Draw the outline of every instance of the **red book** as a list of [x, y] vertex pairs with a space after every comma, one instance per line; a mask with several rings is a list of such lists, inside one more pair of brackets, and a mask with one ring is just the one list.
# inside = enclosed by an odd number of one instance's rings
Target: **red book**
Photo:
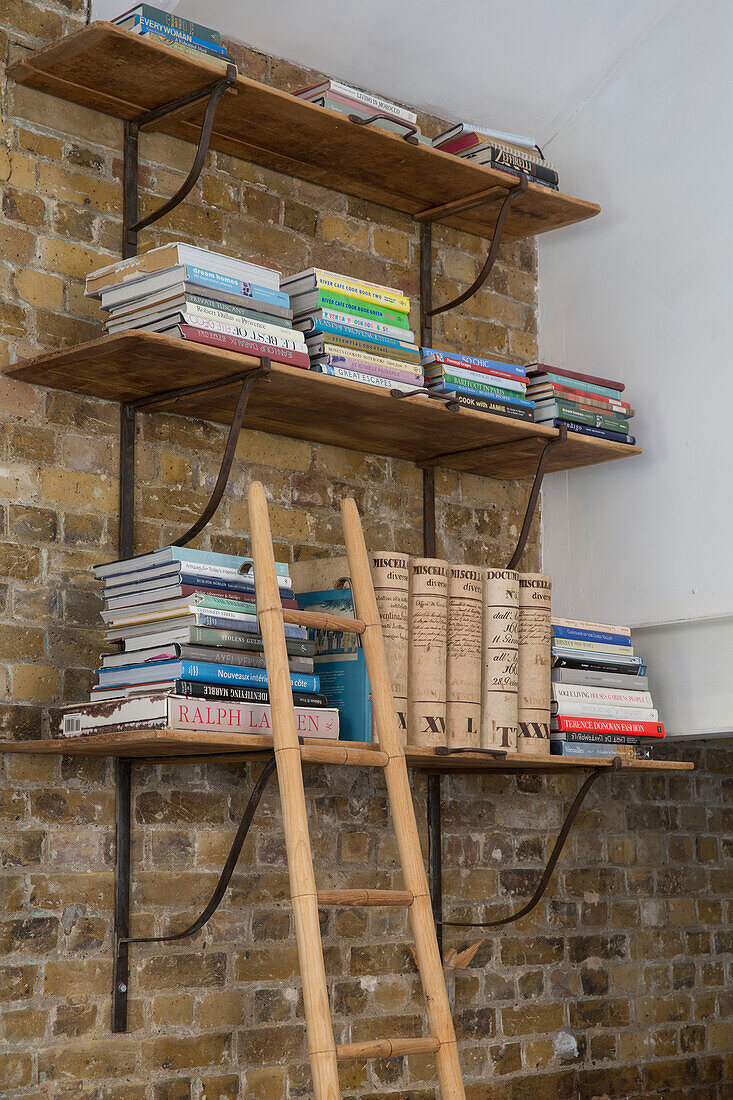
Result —
[[565, 396], [569, 399], [589, 404], [600, 405], [607, 409], [621, 413], [627, 413], [631, 411], [631, 406], [625, 402], [621, 402], [593, 392], [555, 384], [549, 384], [553, 392], [559, 396]]
[[531, 364], [535, 368], [526, 372], [529, 378], [544, 374], [552, 374], [564, 377], [583, 381], [590, 384], [603, 386], [609, 388], [622, 392], [625, 388], [625, 384], [620, 382], [586, 374], [566, 370], [547, 364], [541, 363]]
[[578, 717], [563, 715], [553, 716], [553, 724], [559, 730], [569, 731], [633, 735], [643, 737], [663, 738], [665, 734], [663, 723], [644, 721]]
[[254, 356], [267, 357], [274, 361], [306, 369], [310, 369], [310, 359], [307, 353], [278, 348], [272, 345], [210, 330], [183, 324], [178, 326], [179, 332], [184, 339], [194, 342]]

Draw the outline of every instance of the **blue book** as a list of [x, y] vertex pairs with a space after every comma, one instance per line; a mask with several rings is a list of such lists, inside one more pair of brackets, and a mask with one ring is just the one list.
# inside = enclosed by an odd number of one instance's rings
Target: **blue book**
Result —
[[[221, 616], [212, 610], [197, 609], [195, 625], [203, 627], [237, 631], [241, 633], [260, 635], [259, 625], [256, 621], [252, 622], [240, 619], [234, 619]], [[302, 640], [308, 639], [308, 632], [306, 628], [285, 623], [284, 629], [285, 637]], [[175, 629], [175, 620], [161, 620], [160, 630]]]
[[187, 32], [153, 20], [140, 15], [136, 15], [133, 22], [125, 25], [127, 29], [142, 36], [149, 34], [153, 34], [186, 44], [205, 52], [213, 55], [225, 57], [227, 52], [223, 46], [215, 44], [209, 41], [205, 41]]
[[[321, 683], [321, 692], [326, 696], [329, 706], [339, 710], [340, 740], [372, 742], [372, 700], [364, 653], [358, 642], [358, 636], [330, 630], [313, 630], [311, 635], [315, 642], [314, 665]], [[296, 594], [299, 609], [352, 617], [354, 613], [353, 600], [349, 589], [335, 589]]]
[[593, 436], [611, 441], [623, 443], [630, 445], [636, 445], [636, 440], [635, 436], [625, 433], [621, 433], [606, 429], [599, 428], [589, 425], [585, 425], [574, 422], [568, 422], [558, 419], [553, 419], [551, 422], [545, 422], [546, 427], [548, 423], [553, 427], [558, 428], [562, 425], [570, 431]]
[[267, 288], [241, 280], [235, 277], [213, 272], [196, 265], [184, 265], [183, 281], [215, 290], [222, 291], [290, 309], [290, 300], [288, 295], [280, 291]]
[[[178, 562], [183, 563], [212, 565], [239, 570], [243, 564], [252, 564], [251, 558], [194, 549], [189, 547], [167, 546], [156, 551], [131, 558], [106, 563], [94, 567], [95, 574], [99, 579], [109, 575], [124, 572], [135, 572], [150, 568], [156, 568], [165, 564]], [[275, 568], [279, 577], [289, 577], [289, 564], [277, 562]], [[251, 574], [242, 574], [243, 577]]]
[[575, 639], [601, 643], [608, 645], [616, 645], [631, 646], [631, 638], [627, 635], [608, 632], [563, 626], [552, 624], [553, 637], [560, 639]]
[[444, 365], [448, 371], [451, 362], [459, 362], [468, 367], [473, 366], [485, 367], [494, 370], [513, 375], [522, 379], [526, 378], [526, 367], [521, 365], [488, 359], [458, 354], [452, 352], [448, 353], [421, 347], [420, 351], [423, 362], [427, 359], [434, 357], [441, 363], [445, 359], [449, 361]]
[[504, 403], [508, 405], [512, 405], [523, 408], [534, 409], [534, 402], [527, 399], [508, 395], [507, 392], [491, 386], [482, 386], [481, 390], [464, 388], [454, 384], [439, 383], [430, 385], [428, 388], [437, 392], [448, 393], [454, 392], [474, 396], [486, 396]]
[[[255, 668], [184, 660], [167, 660], [113, 668], [97, 669], [100, 687], [109, 687], [139, 683], [165, 682], [171, 680], [180, 680], [248, 686], [268, 686], [267, 670]], [[320, 693], [319, 676], [290, 672], [291, 690], [299, 692]]]
[[318, 333], [323, 334], [329, 333], [342, 336], [372, 344], [376, 347], [409, 350], [414, 350], [417, 356], [418, 348], [408, 342], [374, 333], [368, 330], [357, 329], [353, 327], [335, 322], [321, 320], [314, 323], [314, 328], [307, 331], [307, 336]]
[[133, 24], [133, 20], [137, 17], [142, 17], [169, 28], [173, 28], [194, 36], [204, 43], [219, 46], [221, 42], [221, 36], [219, 32], [206, 26], [170, 13], [147, 3], [140, 3], [124, 12], [112, 21], [117, 25], [127, 29]]

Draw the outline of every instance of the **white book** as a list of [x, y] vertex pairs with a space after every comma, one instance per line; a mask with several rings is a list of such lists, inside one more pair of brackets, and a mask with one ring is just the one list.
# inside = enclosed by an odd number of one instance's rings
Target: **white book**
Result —
[[553, 626], [556, 625], [589, 631], [623, 634], [630, 637], [631, 633], [630, 627], [582, 621], [564, 618], [560, 618], [553, 616], [552, 621]]
[[[105, 595], [113, 588], [130, 587], [135, 584], [159, 581], [163, 578], [190, 574], [203, 578], [218, 578], [229, 580], [249, 581], [254, 587], [254, 571], [240, 572], [239, 568], [207, 561], [200, 558], [195, 559], [187, 558], [168, 560], [158, 558], [153, 554], [108, 563], [95, 567], [95, 575], [106, 583]], [[286, 563], [280, 563], [276, 574], [279, 587], [291, 590], [292, 584]], [[221, 555], [236, 560], [233, 556]], [[121, 591], [109, 594], [120, 595]], [[139, 568], [135, 568], [135, 562], [139, 563]]]
[[[653, 706], [651, 693], [645, 690], [639, 690], [588, 686], [553, 682], [552, 687], [552, 698], [558, 702], [579, 703], [586, 703], [600, 706], [609, 705], [648, 708]], [[563, 713], [572, 713], [566, 709]]]
[[490, 129], [482, 125], [465, 122], [456, 125], [433, 138], [433, 145], [438, 147], [460, 136], [464, 133], [475, 133], [483, 135], [487, 138], [491, 138], [498, 143], [504, 143], [537, 152], [538, 146], [531, 138], [508, 132]]
[[[255, 704], [181, 696], [165, 693], [155, 693], [113, 699], [63, 708], [61, 732], [64, 737], [74, 737], [97, 733], [140, 729], [185, 730], [242, 734], [268, 735], [272, 733], [271, 708], [269, 704]], [[299, 736], [337, 741], [339, 734], [339, 710], [327, 708], [307, 708], [295, 707], [296, 731]]]
[[444, 373], [458, 378], [516, 392], [524, 398], [526, 391], [526, 384], [518, 379], [506, 378], [502, 376], [473, 371], [469, 368], [461, 368], [446, 364], [431, 370], [430, 365], [424, 366], [424, 371], [426, 383], [435, 380], [442, 381]]
[[606, 719], [618, 719], [628, 721], [644, 721], [655, 722], [659, 721], [657, 708], [645, 707], [618, 706], [610, 704], [599, 705], [588, 703], [573, 702], [566, 700], [551, 703], [551, 715], [562, 715], [583, 718]]
[[378, 355], [329, 343], [324, 340], [317, 347], [310, 346], [310, 353], [320, 356], [333, 356], [344, 359], [349, 359], [371, 365], [403, 371], [414, 375], [422, 380], [423, 372], [421, 364], [412, 362], [393, 359], [385, 355]]
[[[387, 286], [383, 284], [376, 284], [360, 278], [343, 276], [336, 273], [317, 268], [311, 268], [281, 280], [280, 289], [292, 296], [298, 294], [299, 290], [313, 290], [315, 281], [316, 288], [321, 285], [328, 286], [332, 280], [339, 281], [341, 280], [378, 291], [385, 291], [396, 296], [404, 296], [404, 292], [400, 289]], [[323, 284], [318, 282], [318, 276], [324, 276], [330, 282]], [[340, 293], [347, 293], [346, 289]]]
[[308, 99], [314, 98], [330, 90], [335, 93], [368, 105], [373, 108], [376, 113], [382, 112], [393, 115], [413, 124], [417, 122], [417, 114], [410, 110], [399, 106], [378, 96], [365, 92], [333, 79], [328, 79], [318, 85], [295, 93], [300, 97]]
[[302, 334], [293, 330], [284, 330], [274, 326], [265, 325], [244, 319], [237, 323], [227, 322], [191, 313], [184, 313], [182, 323], [199, 327], [206, 330], [218, 332], [268, 344], [277, 348], [307, 353], [307, 348], [305, 340]]
[[103, 288], [123, 282], [132, 283], [146, 278], [152, 273], [179, 265], [197, 265], [215, 273], [232, 277], [277, 291], [280, 285], [280, 271], [183, 242], [173, 242], [98, 269], [88, 275], [86, 282], [86, 294], [96, 297]]

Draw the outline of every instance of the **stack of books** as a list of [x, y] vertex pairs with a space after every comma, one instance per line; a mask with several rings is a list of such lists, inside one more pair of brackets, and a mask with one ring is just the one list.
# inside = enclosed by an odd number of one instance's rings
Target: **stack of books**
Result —
[[630, 434], [629, 419], [634, 416], [633, 408], [619, 397], [625, 388], [623, 383], [599, 377], [566, 370], [545, 364], [536, 364], [534, 369], [528, 371], [529, 385], [527, 393], [535, 402], [535, 421], [558, 427], [563, 424], [570, 430], [634, 446], [636, 439]]
[[428, 348], [421, 348], [422, 361], [426, 387], [443, 394], [454, 393], [459, 404], [475, 410], [507, 416], [517, 420], [532, 421], [534, 405], [527, 391], [526, 367], [520, 365], [501, 361], [443, 352]]
[[370, 283], [314, 268], [282, 280], [281, 286], [289, 295], [294, 317], [294, 328], [305, 336], [312, 370], [371, 386], [408, 391], [424, 385], [421, 358], [409, 320], [410, 300], [397, 289]]
[[527, 175], [534, 183], [558, 191], [558, 175], [537, 144], [530, 138], [499, 131], [489, 130], [466, 123], [458, 123], [433, 139], [433, 146], [442, 150], [497, 170], [518, 176], [522, 173]]
[[221, 37], [218, 31], [144, 3], [136, 5], [113, 20], [115, 24], [156, 44], [165, 46], [197, 59], [203, 58], [223, 69], [234, 63], [221, 43]]
[[280, 271], [180, 242], [174, 242], [92, 272], [86, 278], [86, 295], [99, 300], [107, 316], [105, 327], [110, 334], [136, 329], [153, 332], [254, 356], [269, 356], [272, 360], [304, 368], [311, 366], [303, 333], [293, 329], [288, 295], [280, 290]]
[[552, 619], [552, 683], [551, 754], [566, 756], [618, 756], [634, 759], [652, 759], [652, 741], [664, 737], [664, 729], [649, 693], [645, 665], [642, 658], [634, 655], [630, 628], [563, 619]]
[[317, 85], [306, 88], [294, 94], [317, 105], [345, 115], [354, 115], [362, 119], [371, 119], [374, 115], [386, 116], [374, 120], [373, 125], [401, 134], [412, 133], [421, 144], [431, 145], [431, 141], [421, 135], [416, 113], [381, 97], [367, 93], [348, 85], [332, 79], [326, 79]]
[[[62, 732], [70, 735], [135, 728], [176, 728], [264, 734], [271, 731], [268, 681], [256, 609], [255, 582], [248, 558], [169, 546], [151, 553], [95, 567], [95, 575], [104, 582], [104, 619], [107, 642], [121, 645], [121, 650], [103, 655], [89, 705], [66, 708]], [[314, 647], [303, 626], [284, 625], [299, 734], [330, 738], [338, 738], [338, 714], [327, 708], [313, 664]], [[283, 608], [296, 608], [287, 564], [278, 563], [276, 569]]]

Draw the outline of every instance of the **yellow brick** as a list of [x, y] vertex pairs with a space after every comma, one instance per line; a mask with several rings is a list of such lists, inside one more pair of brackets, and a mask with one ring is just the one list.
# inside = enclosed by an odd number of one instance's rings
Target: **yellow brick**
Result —
[[11, 689], [13, 701], [19, 701], [48, 702], [54, 699], [59, 689], [59, 671], [49, 666], [35, 664], [33, 665], [17, 665], [11, 667]]
[[286, 1094], [285, 1070], [280, 1067], [272, 1066], [247, 1070], [246, 1076], [247, 1088], [247, 1095], [253, 1100], [281, 1100]]
[[36, 91], [28, 87], [14, 83], [9, 85], [11, 94], [11, 112], [13, 117], [36, 123], [55, 132], [77, 137], [87, 143], [99, 144], [115, 149], [121, 149], [122, 129], [118, 120], [93, 110], [78, 106], [68, 101]]
[[78, 472], [70, 472], [55, 470], [41, 470], [40, 485], [42, 498], [67, 508], [79, 508], [85, 506], [90, 506], [103, 511], [113, 512], [117, 509], [118, 499], [118, 488], [117, 481], [105, 475], [96, 475]]
[[326, 243], [338, 243], [345, 247], [357, 249], [365, 252], [369, 250], [369, 230], [368, 225], [349, 221], [336, 215], [328, 213], [319, 218], [319, 237]]
[[41, 162], [40, 167], [40, 186], [43, 191], [59, 199], [108, 213], [120, 213], [122, 208], [122, 187], [116, 182], [110, 182], [100, 179], [98, 175], [73, 171], [52, 162]]
[[16, 187], [25, 190], [34, 190], [37, 186], [37, 162], [35, 158], [15, 151], [11, 155], [11, 161], [10, 182]]
[[374, 226], [372, 230], [373, 252], [382, 259], [406, 265], [409, 259], [410, 250], [409, 239], [407, 235], [391, 229]]
[[312, 445], [305, 441], [257, 432], [246, 431], [240, 435], [237, 445], [236, 457], [248, 463], [255, 462], [259, 465], [271, 466], [282, 469], [304, 471], [308, 469], [311, 461]]
[[52, 238], [42, 238], [40, 242], [41, 263], [53, 271], [79, 279], [85, 279], [90, 272], [114, 261], [116, 257], [70, 241]]
[[33, 268], [25, 268], [18, 271], [14, 280], [16, 291], [22, 300], [32, 305], [44, 307], [53, 310], [61, 310], [63, 303], [63, 281], [59, 277], [44, 273]]
[[7, 149], [3, 147], [0, 147], [0, 180], [5, 181], [9, 180], [11, 171], [11, 164], [10, 155]]

